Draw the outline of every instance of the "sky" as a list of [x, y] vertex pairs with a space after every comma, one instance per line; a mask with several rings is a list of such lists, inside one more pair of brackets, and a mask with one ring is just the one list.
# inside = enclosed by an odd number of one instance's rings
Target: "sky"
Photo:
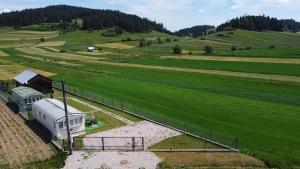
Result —
[[14, 10], [20, 10], [30, 8], [44, 7], [50, 5], [64, 4], [99, 9], [108, 9], [119, 10], [126, 13], [135, 14], [139, 16], [148, 18], [164, 24], [167, 29], [173, 31], [197, 25], [207, 24], [216, 26], [230, 19], [244, 15], [261, 15], [263, 14], [281, 19], [288, 19], [292, 18], [300, 22], [300, 0], [0, 0], [0, 12], [8, 12]]

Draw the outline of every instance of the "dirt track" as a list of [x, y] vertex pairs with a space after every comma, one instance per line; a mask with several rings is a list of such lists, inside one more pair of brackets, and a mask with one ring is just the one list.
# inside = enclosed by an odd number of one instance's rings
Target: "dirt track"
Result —
[[43, 142], [41, 138], [40, 138], [26, 125], [24, 120], [17, 114], [13, 113], [1, 100], [0, 103], [0, 129], [1, 127], [0, 134], [0, 153], [4, 158], [5, 162], [11, 166], [18, 166], [22, 164], [27, 163], [48, 159], [54, 154], [54, 150], [50, 146]]
[[275, 58], [258, 58], [240, 57], [230, 57], [212, 56], [163, 56], [161, 58], [174, 59], [178, 59], [197, 60], [208, 60], [212, 61], [237, 62], [249, 62], [268, 63], [273, 63], [290, 64], [300, 64], [300, 59], [293, 59]]
[[98, 61], [92, 62], [88, 61], [86, 62], [95, 63], [109, 65], [125, 67], [129, 67], [147, 69], [157, 70], [172, 71], [180, 72], [193, 73], [209, 74], [214, 75], [228, 76], [235, 77], [251, 78], [258, 79], [287, 82], [300, 83], [300, 77], [292, 76], [281, 75], [265, 74], [252, 73], [242, 72], [225, 71], [217, 70], [196, 69], [190, 68], [185, 68], [169, 67], [161, 66], [145, 65], [137, 64], [119, 63], [102, 61]]

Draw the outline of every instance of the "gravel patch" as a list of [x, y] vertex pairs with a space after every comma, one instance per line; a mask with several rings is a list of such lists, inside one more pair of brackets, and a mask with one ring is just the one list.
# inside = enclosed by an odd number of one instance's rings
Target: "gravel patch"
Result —
[[[133, 125], [128, 125], [118, 128], [101, 132], [94, 134], [89, 135], [85, 138], [83, 139], [84, 147], [102, 146], [102, 144], [101, 140], [97, 139], [89, 138], [87, 137], [144, 137], [144, 145], [145, 149], [170, 137], [172, 137], [180, 135], [181, 133], [171, 129], [146, 121], [143, 121], [136, 123]], [[106, 140], [105, 138], [105, 146], [127, 146], [132, 144], [132, 139], [111, 139], [107, 138]], [[135, 139], [136, 145], [141, 145], [141, 139], [137, 139], [136, 141]]]
[[72, 155], [67, 158], [65, 167], [62, 169], [119, 169], [138, 169], [142, 168], [147, 169], [156, 169], [158, 164], [162, 161], [153, 153], [151, 152], [74, 152], [73, 155]]

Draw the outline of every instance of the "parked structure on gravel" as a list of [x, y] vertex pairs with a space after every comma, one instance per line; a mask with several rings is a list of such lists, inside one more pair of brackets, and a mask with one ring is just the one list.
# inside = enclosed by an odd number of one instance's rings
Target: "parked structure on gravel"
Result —
[[21, 86], [13, 89], [12, 88], [11, 102], [15, 103], [18, 107], [19, 111], [20, 114], [27, 119], [28, 119], [28, 111], [31, 111], [32, 105], [35, 101], [41, 100], [43, 98], [43, 94], [36, 90], [28, 87]]
[[[63, 102], [59, 100], [55, 99], [42, 99], [42, 100], [35, 102], [32, 106], [33, 113], [33, 117], [49, 130], [52, 134], [52, 137], [54, 140], [59, 139], [63, 139], [67, 138], [67, 125], [65, 117], [65, 111]], [[71, 106], [67, 105], [69, 123], [71, 135], [73, 137], [85, 134], [85, 120], [84, 113]]]
[[16, 82], [16, 87], [23, 86], [25, 86], [33, 88], [43, 93], [53, 93], [52, 88], [52, 80], [46, 77], [36, 73], [30, 70], [25, 70], [14, 78], [14, 79]]

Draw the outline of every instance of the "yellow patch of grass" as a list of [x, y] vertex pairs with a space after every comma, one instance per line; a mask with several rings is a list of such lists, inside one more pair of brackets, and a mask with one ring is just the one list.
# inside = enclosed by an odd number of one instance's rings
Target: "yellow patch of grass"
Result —
[[0, 48], [17, 48], [31, 46], [34, 44], [32, 43], [22, 43], [20, 44], [12, 44], [4, 45], [0, 45]]
[[120, 49], [131, 49], [135, 47], [127, 44], [121, 43], [106, 43], [104, 44], [96, 44], [96, 46], [109, 48]]
[[189, 166], [187, 167], [211, 166], [227, 167], [226, 166], [233, 168], [238, 167], [265, 167], [265, 164], [261, 161], [250, 156], [243, 154], [239, 153], [223, 152], [159, 152], [161, 153], [156, 153], [159, 157], [169, 165], [172, 167]]
[[8, 56], [9, 55], [4, 52], [0, 50], [0, 57], [4, 56]]
[[49, 72], [37, 69], [27, 67], [20, 65], [0, 65], [0, 80], [8, 80], [12, 79], [17, 75], [25, 70], [31, 70], [37, 73], [47, 77], [55, 75], [54, 73]]
[[52, 47], [43, 47], [51, 51], [56, 52], [60, 52], [60, 50]]
[[57, 46], [61, 46], [65, 44], [65, 41], [51, 41], [47, 42], [44, 42], [36, 45], [34, 46], [41, 47], [48, 47], [46, 46], [50, 47]]
[[16, 48], [16, 50], [18, 50], [27, 54], [34, 54], [42, 56], [44, 56], [57, 59], [68, 60], [88, 61], [92, 60], [94, 61], [98, 59], [97, 57], [86, 56], [73, 54], [67, 53], [62, 53], [50, 52], [40, 48], [34, 47], [25, 47], [23, 48]]

